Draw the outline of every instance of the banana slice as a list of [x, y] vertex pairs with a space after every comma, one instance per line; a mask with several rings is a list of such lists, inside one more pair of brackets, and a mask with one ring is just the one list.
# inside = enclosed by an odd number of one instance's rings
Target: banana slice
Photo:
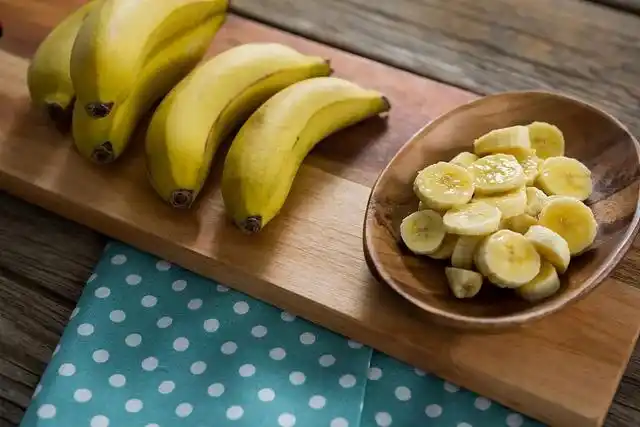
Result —
[[539, 170], [543, 160], [536, 155], [536, 151], [532, 149], [520, 149], [506, 154], [513, 154], [520, 164], [523, 169], [526, 181], [526, 185], [533, 185], [539, 173]]
[[450, 288], [456, 298], [462, 299], [465, 298], [471, 298], [478, 294], [481, 288], [483, 281], [482, 275], [477, 272], [465, 269], [450, 267], [446, 267], [445, 272]]
[[543, 191], [535, 187], [526, 187], [527, 204], [525, 212], [529, 215], [536, 217], [538, 216], [540, 212], [548, 197]]
[[466, 169], [461, 166], [445, 162], [439, 162], [425, 168], [419, 172], [414, 182], [414, 191], [418, 198], [430, 209], [445, 210], [457, 205], [462, 205], [469, 202], [474, 192], [474, 182], [473, 177]]
[[532, 216], [525, 213], [514, 217], [508, 218], [505, 222], [504, 227], [520, 234], [526, 234], [530, 227], [539, 223], [536, 218]]
[[470, 166], [469, 170], [474, 177], [475, 191], [479, 194], [487, 195], [506, 192], [514, 190], [525, 185], [526, 179], [523, 168], [514, 156], [510, 154], [493, 154], [479, 159]]
[[482, 236], [459, 236], [451, 256], [451, 262], [452, 266], [462, 269], [471, 269], [473, 266], [474, 256], [476, 249], [483, 238]]
[[537, 181], [538, 186], [548, 195], [553, 195], [572, 196], [582, 201], [587, 199], [591, 194], [593, 190], [593, 186], [591, 172], [586, 166], [576, 159], [560, 156], [558, 157], [548, 157], [543, 163]]
[[531, 281], [515, 290], [516, 294], [527, 301], [536, 302], [545, 299], [554, 294], [559, 290], [561, 284], [556, 270], [551, 263], [543, 260], [541, 265], [539, 274]]
[[502, 219], [510, 218], [524, 213], [527, 205], [527, 200], [525, 187], [521, 187], [520, 189], [506, 193], [492, 196], [483, 196], [473, 197], [472, 200], [485, 202], [498, 208], [502, 214]]
[[430, 210], [422, 210], [413, 213], [403, 219], [400, 228], [401, 237], [406, 246], [415, 254], [426, 255], [433, 253], [440, 247], [444, 239], [446, 232], [443, 223], [442, 217], [437, 212]]
[[460, 235], [480, 236], [489, 234], [497, 230], [500, 224], [501, 218], [501, 213], [498, 208], [487, 203], [481, 202], [471, 202], [471, 203], [453, 208], [447, 211], [443, 217], [443, 222], [447, 232]]
[[500, 230], [483, 240], [475, 254], [475, 264], [481, 273], [497, 286], [507, 288], [516, 288], [530, 282], [540, 271], [541, 258], [532, 243], [527, 240], [524, 236], [510, 230]]
[[564, 156], [565, 143], [563, 134], [557, 126], [544, 122], [534, 122], [528, 125], [529, 136], [531, 144], [531, 148], [535, 149], [537, 156], [543, 159], [556, 156]]
[[531, 146], [528, 127], [524, 126], [512, 126], [493, 130], [476, 139], [473, 144], [475, 154], [479, 156], [498, 153], [511, 152], [512, 150], [527, 149], [531, 148]]
[[470, 152], [461, 152], [452, 159], [450, 163], [458, 165], [467, 168], [474, 162], [478, 160], [478, 156]]
[[571, 257], [567, 241], [557, 233], [546, 227], [538, 225], [532, 225], [524, 236], [531, 242], [542, 257], [551, 263], [560, 274], [566, 272], [570, 262]]
[[598, 230], [598, 225], [592, 210], [582, 202], [572, 197], [562, 197], [558, 196], [552, 198], [546, 202], [539, 216], [539, 224], [554, 231], [566, 240], [571, 255], [574, 256], [584, 252], [593, 244]]
[[446, 234], [440, 247], [434, 252], [428, 255], [432, 258], [442, 260], [448, 259], [451, 257], [457, 242], [459, 236], [452, 234]]

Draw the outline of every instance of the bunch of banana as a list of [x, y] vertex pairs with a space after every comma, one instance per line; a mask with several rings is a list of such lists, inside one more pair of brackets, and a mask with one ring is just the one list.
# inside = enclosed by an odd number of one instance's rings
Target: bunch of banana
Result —
[[146, 153], [148, 174], [153, 187], [160, 197], [175, 207], [188, 208], [197, 197], [209, 173], [212, 160], [220, 144], [232, 131], [269, 98], [292, 84], [310, 78], [330, 75], [332, 71], [328, 60], [320, 57], [305, 55], [287, 46], [274, 43], [249, 43], [232, 48], [216, 56], [199, 66], [174, 88], [164, 99], [153, 115], [146, 137]]
[[514, 289], [517, 296], [533, 302], [548, 298], [561, 288], [560, 275], [567, 271], [571, 258], [588, 250], [596, 238], [598, 226], [592, 210], [583, 202], [591, 195], [593, 188], [590, 170], [579, 161], [564, 155], [564, 135], [555, 125], [536, 121], [526, 126], [515, 126], [492, 130], [474, 141], [473, 152], [461, 152], [448, 162], [440, 161], [419, 171], [413, 183], [413, 189], [420, 202], [417, 210], [401, 222], [400, 235], [405, 245], [414, 253], [437, 259], [451, 259], [451, 266], [444, 269], [452, 293], [458, 298], [471, 298], [478, 294], [485, 278], [497, 287]]

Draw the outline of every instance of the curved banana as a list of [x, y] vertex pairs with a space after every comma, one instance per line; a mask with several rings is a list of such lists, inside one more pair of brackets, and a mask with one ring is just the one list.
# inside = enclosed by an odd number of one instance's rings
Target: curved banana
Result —
[[45, 38], [38, 47], [29, 65], [27, 72], [27, 84], [32, 101], [37, 108], [45, 110], [51, 119], [58, 125], [61, 130], [66, 130], [70, 125], [72, 107], [74, 102], [75, 94], [70, 75], [70, 59], [73, 45], [79, 30], [86, 16], [99, 4], [100, 0], [93, 0], [83, 5], [74, 11], [58, 24]]
[[389, 101], [379, 92], [366, 89], [348, 81], [334, 77], [317, 77], [297, 83], [276, 94], [251, 115], [235, 137], [225, 160], [222, 182], [222, 194], [227, 212], [238, 226], [247, 233], [256, 233], [266, 226], [279, 212], [289, 194], [293, 181], [304, 158], [317, 143], [334, 132], [390, 109]]
[[146, 137], [146, 151], [148, 175], [153, 187], [160, 197], [175, 207], [188, 208], [196, 198], [208, 176], [212, 160], [219, 145], [233, 130], [264, 102], [279, 91], [299, 81], [314, 77], [331, 75], [331, 69], [328, 61], [320, 57], [305, 55], [287, 46], [274, 43], [249, 43], [232, 48], [216, 56], [199, 66], [182, 81], [167, 95], [153, 115]]

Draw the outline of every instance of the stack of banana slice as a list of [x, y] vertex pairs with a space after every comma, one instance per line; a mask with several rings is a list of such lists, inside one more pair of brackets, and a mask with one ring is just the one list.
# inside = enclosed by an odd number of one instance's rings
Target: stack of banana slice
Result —
[[592, 211], [584, 202], [593, 192], [591, 171], [578, 160], [565, 156], [565, 140], [560, 128], [545, 122], [534, 122], [527, 125], [520, 125], [492, 130], [474, 141], [472, 152], [461, 152], [448, 162], [439, 161], [419, 171], [413, 183], [413, 189], [420, 202], [418, 210], [407, 216], [401, 223], [400, 232], [403, 242], [413, 253], [441, 260], [449, 259], [451, 264], [444, 269], [452, 293], [458, 298], [470, 298], [477, 295], [486, 279], [498, 287], [512, 289], [522, 298], [534, 302], [547, 298], [557, 292], [561, 285], [559, 275], [566, 272], [572, 256], [580, 255], [591, 247], [596, 237], [598, 226]]
[[146, 169], [151, 186], [164, 201], [176, 208], [190, 208], [196, 200], [210, 174], [214, 156], [223, 141], [237, 131], [224, 163], [222, 193], [226, 210], [237, 226], [247, 233], [258, 232], [277, 215], [287, 198], [293, 181], [303, 160], [318, 142], [337, 131], [390, 110], [390, 104], [383, 94], [340, 78], [331, 77], [332, 69], [327, 59], [302, 53], [282, 44], [257, 42], [235, 46], [201, 63], [215, 36], [225, 21], [229, 0], [92, 0], [74, 12], [51, 32], [38, 48], [28, 69], [28, 85], [33, 103], [48, 113], [55, 122], [69, 122], [77, 150], [84, 158], [99, 164], [111, 163], [121, 157], [133, 140], [134, 132], [145, 115], [152, 114], [145, 136]]

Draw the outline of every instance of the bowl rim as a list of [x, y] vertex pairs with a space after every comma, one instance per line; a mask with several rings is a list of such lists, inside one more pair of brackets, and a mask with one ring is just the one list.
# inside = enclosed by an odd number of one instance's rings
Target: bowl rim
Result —
[[[610, 113], [580, 98], [557, 91], [539, 90], [517, 90], [515, 91], [506, 91], [479, 97], [448, 110], [429, 121], [409, 138], [393, 156], [379, 173], [372, 187], [367, 201], [363, 225], [363, 249], [367, 266], [376, 278], [390, 287], [401, 296], [430, 315], [451, 326], [469, 329], [519, 326], [542, 318], [554, 313], [580, 300], [589, 294], [601, 284], [627, 253], [640, 229], [640, 203], [636, 203], [636, 209], [632, 219], [623, 237], [597, 269], [595, 273], [588, 278], [583, 285], [543, 307], [527, 313], [517, 313], [504, 316], [478, 317], [455, 313], [437, 308], [415, 297], [398, 285], [392, 275], [372, 257], [369, 248], [374, 247], [367, 230], [372, 219], [373, 206], [372, 201], [380, 181], [397, 159], [416, 139], [420, 138], [430, 128], [447, 119], [452, 115], [471, 108], [487, 101], [505, 97], [528, 95], [543, 95], [574, 102], [609, 119], [627, 134], [635, 148], [637, 160], [640, 166], [640, 142], [622, 122]], [[638, 189], [638, 200], [640, 200], [640, 189]]]

